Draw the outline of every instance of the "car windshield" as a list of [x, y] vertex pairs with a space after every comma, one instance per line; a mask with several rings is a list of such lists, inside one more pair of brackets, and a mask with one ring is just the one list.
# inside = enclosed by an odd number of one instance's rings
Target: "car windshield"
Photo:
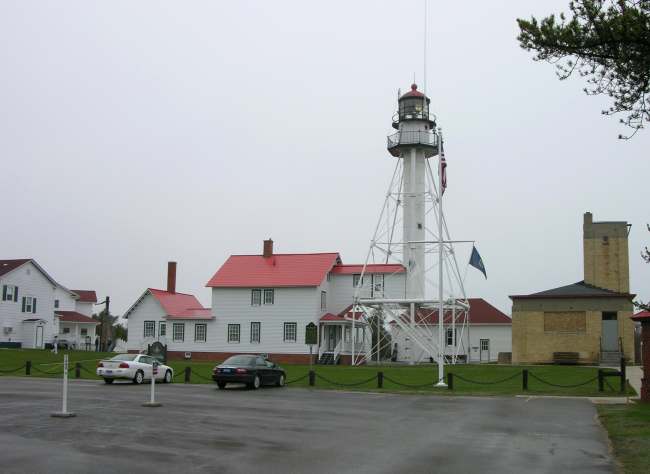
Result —
[[132, 361], [139, 355], [137, 354], [120, 354], [111, 358], [110, 360], [119, 361]]
[[253, 365], [255, 358], [255, 356], [240, 355], [236, 356], [233, 356], [227, 359], [223, 364], [226, 365]]

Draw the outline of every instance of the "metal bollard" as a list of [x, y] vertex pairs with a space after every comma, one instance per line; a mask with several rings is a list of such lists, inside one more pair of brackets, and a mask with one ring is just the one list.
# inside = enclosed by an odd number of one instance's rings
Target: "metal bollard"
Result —
[[31, 360], [27, 360], [25, 366], [25, 373], [27, 376], [31, 375], [31, 370], [32, 364]]
[[75, 365], [75, 378], [77, 378], [77, 379], [81, 377], [81, 364], [80, 362], [76, 362]]
[[309, 385], [311, 386], [315, 386], [315, 371], [311, 370], [309, 372]]
[[377, 388], [383, 388], [383, 383], [384, 375], [382, 371], [379, 371], [377, 374]]
[[621, 393], [625, 393], [626, 391], [626, 369], [625, 358], [622, 357], [620, 360], [620, 389]]
[[190, 368], [189, 366], [185, 368], [184, 379], [184, 383], [190, 383], [191, 375], [191, 366]]
[[602, 369], [598, 369], [598, 390], [599, 392], [603, 392], [604, 390], [604, 378], [603, 371]]
[[56, 412], [51, 414], [52, 417], [63, 418], [67, 418], [76, 416], [75, 413], [68, 412], [67, 408], [68, 390], [68, 371], [69, 367], [68, 354], [64, 354], [63, 375], [63, 389], [62, 408], [61, 412]]
[[523, 391], [527, 391], [528, 389], [528, 371], [527, 369], [523, 369], [522, 372], [522, 389]]
[[447, 372], [447, 382], [448, 388], [449, 390], [453, 390], [453, 373], [449, 372], [448, 374]]
[[158, 373], [158, 364], [155, 360], [152, 366], [152, 371], [150, 385], [150, 400], [142, 404], [143, 407], [159, 407], [163, 405], [160, 403], [155, 401], [155, 380]]

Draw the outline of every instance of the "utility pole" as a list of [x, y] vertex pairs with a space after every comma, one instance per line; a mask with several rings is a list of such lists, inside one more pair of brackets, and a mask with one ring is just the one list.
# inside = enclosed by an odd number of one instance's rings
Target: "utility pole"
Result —
[[107, 343], [108, 323], [110, 319], [110, 297], [106, 296], [105, 300], [95, 304], [98, 305], [105, 304], [105, 313], [103, 319], [100, 312], [101, 329], [100, 340], [100, 348], [102, 352], [106, 352], [108, 348]]

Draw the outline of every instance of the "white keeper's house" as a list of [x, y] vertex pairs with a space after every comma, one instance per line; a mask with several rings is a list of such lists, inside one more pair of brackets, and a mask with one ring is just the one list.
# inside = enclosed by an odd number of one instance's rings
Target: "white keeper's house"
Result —
[[0, 347], [44, 348], [52, 343], [55, 337], [78, 349], [92, 349], [94, 341], [96, 321], [91, 318], [93, 305], [97, 300], [95, 292], [91, 290], [71, 290], [58, 283], [34, 259], [0, 260], [0, 287], [2, 291], [2, 297], [0, 301]]
[[[469, 298], [470, 311], [468, 324], [464, 326], [462, 318], [468, 317], [464, 312], [457, 320], [458, 328], [452, 326], [452, 311], [444, 311], [444, 328], [443, 339], [445, 358], [451, 358], [455, 355], [462, 361], [472, 363], [480, 362], [484, 363], [497, 361], [499, 353], [511, 354], [512, 346], [511, 338], [512, 330], [512, 319], [482, 298]], [[397, 325], [393, 323], [391, 327], [391, 335], [393, 346], [393, 359], [400, 362], [411, 363], [429, 362], [429, 354], [419, 346]], [[438, 341], [438, 310], [418, 317], [415, 329], [418, 333], [418, 338], [430, 341]]]
[[[221, 360], [233, 354], [244, 353], [262, 353], [281, 363], [309, 363], [309, 347], [305, 342], [305, 328], [310, 322], [318, 326], [319, 344], [314, 349], [314, 359], [330, 358], [342, 364], [350, 364], [352, 352], [362, 355], [371, 349], [371, 331], [360, 315], [351, 311], [355, 289], [364, 267], [360, 264], [343, 264], [339, 253], [275, 254], [271, 239], [264, 242], [262, 255], [231, 255], [206, 284], [212, 294], [212, 308], [204, 308], [195, 296], [176, 292], [176, 263], [171, 261], [168, 267], [167, 290], [148, 288], [124, 315], [128, 320], [128, 351], [133, 352], [145, 351], [151, 343], [158, 341], [166, 345], [168, 357], [174, 359], [189, 357], [195, 360]], [[405, 298], [405, 268], [397, 264], [373, 264], [366, 267], [359, 297]]]

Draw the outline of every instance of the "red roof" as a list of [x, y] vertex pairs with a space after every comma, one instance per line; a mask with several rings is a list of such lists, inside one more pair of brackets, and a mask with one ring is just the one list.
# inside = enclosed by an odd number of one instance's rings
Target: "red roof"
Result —
[[160, 304], [167, 315], [170, 319], [180, 318], [178, 319], [212, 319], [211, 308], [204, 308], [194, 295], [179, 293], [172, 293], [162, 290], [149, 288], [148, 290], [152, 295]]
[[[512, 324], [511, 318], [481, 298], [469, 298], [470, 309], [469, 320], [470, 324]], [[420, 309], [416, 317], [416, 324], [434, 325], [438, 323], [438, 310], [428, 310]], [[446, 324], [452, 322], [452, 310], [445, 310], [443, 322]], [[456, 322], [464, 322], [464, 315], [459, 308], [456, 314]], [[403, 316], [403, 320], [408, 320], [408, 316]]]
[[0, 276], [1, 276], [30, 261], [32, 259], [16, 259], [12, 260], [0, 260]]
[[77, 301], [82, 302], [95, 303], [97, 302], [97, 298], [96, 293], [94, 290], [70, 290], [74, 293], [80, 297]]
[[83, 314], [73, 311], [62, 311], [56, 310], [55, 314], [59, 316], [59, 320], [62, 322], [69, 322], [88, 323], [99, 324], [99, 322]]
[[331, 313], [327, 313], [320, 318], [320, 321], [339, 321], [337, 322], [351, 321], [353, 318], [358, 321], [363, 318], [363, 312], [358, 311], [354, 312], [350, 311], [353, 305], [350, 305], [347, 307], [337, 315]]
[[408, 92], [404, 94], [400, 97], [400, 100], [404, 98], [413, 97], [426, 97], [425, 94], [424, 94], [417, 90], [417, 83], [416, 85], [415, 83], [411, 85], [411, 91]]
[[[405, 267], [399, 264], [367, 264], [365, 271], [366, 274], [375, 273], [405, 273]], [[340, 264], [334, 266], [332, 270], [332, 274], [361, 274], [363, 269], [364, 265], [360, 264], [354, 264], [346, 265]]]
[[637, 321], [650, 321], [650, 311], [642, 311], [635, 314], [631, 317], [632, 320]]
[[320, 285], [334, 265], [340, 262], [340, 257], [338, 253], [317, 253], [313, 254], [275, 254], [265, 259], [262, 255], [233, 255], [224, 263], [206, 285], [208, 287], [240, 287], [244, 288], [257, 287], [307, 287]]

